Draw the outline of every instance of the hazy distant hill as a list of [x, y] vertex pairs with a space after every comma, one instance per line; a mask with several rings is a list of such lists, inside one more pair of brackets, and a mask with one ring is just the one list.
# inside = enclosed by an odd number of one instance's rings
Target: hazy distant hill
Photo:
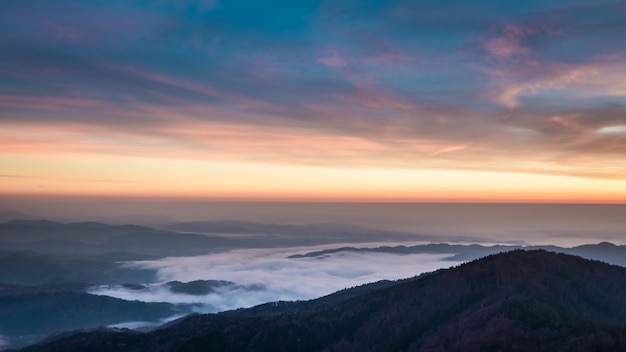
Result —
[[261, 237], [262, 241], [254, 244], [267, 246], [287, 244], [292, 245], [306, 245], [327, 243], [350, 242], [411, 241], [462, 241], [483, 242], [487, 239], [477, 237], [445, 236], [447, 237], [384, 230], [345, 224], [332, 224], [326, 223], [302, 225], [268, 224], [240, 221], [195, 221], [170, 224], [161, 226], [164, 229], [183, 232], [217, 234], [233, 234], [270, 235], [274, 238]]
[[431, 236], [365, 228], [357, 226], [337, 224], [287, 225], [229, 221], [189, 222], [166, 225], [159, 229], [135, 225], [109, 225], [95, 222], [65, 223], [43, 220], [13, 220], [0, 225], [0, 250], [11, 251], [32, 251], [44, 253], [102, 254], [112, 252], [121, 252], [138, 255], [136, 259], [129, 256], [126, 260], [140, 260], [147, 256], [186, 256], [203, 254], [235, 248], [264, 248], [353, 242], [408, 241], [473, 241], [479, 243], [486, 240], [479, 238]]
[[485, 246], [476, 244], [468, 245], [463, 245], [443, 243], [438, 243], [410, 246], [385, 246], [370, 248], [348, 247], [343, 247], [310, 252], [302, 254], [290, 255], [291, 259], [320, 257], [345, 252], [370, 253], [385, 253], [401, 255], [412, 254], [444, 254], [449, 255], [445, 260], [456, 261], [466, 261], [471, 260], [491, 254], [518, 249], [524, 249], [528, 250], [541, 249], [569, 254], [577, 255], [584, 258], [597, 260], [626, 267], [626, 245], [617, 246], [611, 243], [603, 242], [598, 244], [590, 244], [569, 248], [554, 246], [521, 246], [503, 245]]
[[539, 251], [523, 251], [519, 250], [490, 256], [453, 268], [369, 290], [336, 300], [327, 298], [324, 304], [294, 303], [288, 311], [282, 310], [280, 302], [274, 305], [280, 314], [267, 313], [271, 305], [246, 315], [245, 310], [211, 315], [194, 315], [156, 331], [144, 334], [100, 331], [82, 333], [26, 349], [32, 351], [259, 351], [572, 351], [626, 351], [626, 269], [569, 255]]
[[192, 234], [185, 234], [171, 231], [159, 230], [147, 227], [134, 225], [124, 225], [116, 226], [93, 222], [72, 223], [66, 224], [42, 220], [14, 220], [0, 225], [0, 250], [24, 250], [48, 253], [97, 253], [120, 252], [139, 254], [139, 259], [146, 255], [165, 256], [174, 256], [195, 255], [209, 253], [219, 249], [228, 248], [234, 245], [232, 241], [223, 237]]
[[37, 285], [49, 283], [72, 283], [81, 282], [94, 284], [137, 283], [152, 282], [155, 278], [156, 271], [148, 269], [128, 268], [117, 262], [126, 258], [141, 259], [150, 259], [154, 257], [141, 257], [135, 254], [117, 253], [110, 253], [99, 255], [70, 255], [42, 253], [27, 251], [0, 251], [0, 283], [24, 285]]

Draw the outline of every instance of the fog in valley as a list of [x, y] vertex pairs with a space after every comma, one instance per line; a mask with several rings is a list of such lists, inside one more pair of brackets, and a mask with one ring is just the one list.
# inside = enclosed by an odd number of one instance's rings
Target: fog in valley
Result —
[[[199, 303], [195, 310], [202, 312], [213, 312], [252, 306], [267, 302], [285, 300], [305, 300], [320, 297], [345, 288], [381, 280], [396, 280], [454, 265], [459, 262], [444, 260], [451, 255], [441, 254], [420, 254], [400, 255], [384, 253], [340, 253], [311, 258], [287, 258], [291, 255], [331, 247], [325, 246], [318, 246], [310, 248], [257, 249], [234, 250], [222, 253], [203, 256], [177, 258], [173, 257], [155, 261], [132, 262], [129, 266], [158, 269], [159, 282], [140, 289], [125, 287], [121, 285], [93, 287], [89, 292], [130, 300], [138, 300], [150, 302]], [[217, 286], [205, 294], [191, 294], [172, 292], [166, 282], [174, 281], [191, 282], [198, 280], [219, 280], [233, 282], [228, 285]]]

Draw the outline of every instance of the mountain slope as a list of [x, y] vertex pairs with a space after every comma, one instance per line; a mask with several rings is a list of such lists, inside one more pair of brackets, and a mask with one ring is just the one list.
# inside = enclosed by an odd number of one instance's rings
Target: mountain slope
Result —
[[626, 269], [569, 255], [538, 251], [513, 251], [489, 256], [451, 269], [443, 270], [334, 303], [277, 315], [262, 313], [256, 316], [246, 317], [226, 313], [210, 315], [194, 315], [160, 330], [145, 334], [101, 332], [84, 333], [60, 339], [45, 345], [33, 346], [26, 351], [194, 351], [209, 350], [232, 351], [316, 351], [320, 350], [339, 351], [499, 351], [566, 351], [589, 350], [605, 351], [626, 350]]
[[24, 346], [45, 334], [81, 328], [138, 321], [152, 322], [156, 326], [162, 319], [177, 315], [189, 313], [187, 307], [174, 305], [169, 303], [149, 303], [134, 301], [127, 301], [111, 297], [99, 296], [81, 292], [85, 288], [78, 284], [35, 286], [0, 285], [0, 334], [11, 340], [11, 346]]
[[[59, 283], [86, 282], [94, 284], [133, 283], [143, 283], [153, 281], [156, 277], [156, 270], [141, 269], [125, 267], [122, 263], [117, 263], [115, 259], [124, 257], [125, 253], [109, 253], [98, 256], [94, 255], [70, 255], [52, 254], [22, 251], [16, 252], [0, 251], [0, 283], [23, 285], [37, 285], [49, 283]], [[135, 253], [128, 256], [139, 257]]]

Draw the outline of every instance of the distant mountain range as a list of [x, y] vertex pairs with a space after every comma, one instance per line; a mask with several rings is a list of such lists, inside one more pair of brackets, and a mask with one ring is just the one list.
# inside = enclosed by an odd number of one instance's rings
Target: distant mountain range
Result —
[[146, 256], [179, 256], [205, 254], [223, 248], [233, 247], [233, 242], [223, 237], [192, 234], [185, 234], [171, 231], [159, 230], [147, 227], [135, 225], [109, 225], [93, 222], [72, 223], [66, 224], [42, 220], [13, 220], [0, 225], [0, 250], [25, 250], [46, 253], [79, 253], [98, 254], [116, 252], [131, 253], [139, 256], [138, 260]]
[[164, 225], [159, 229], [135, 225], [111, 225], [95, 222], [63, 223], [45, 220], [12, 220], [0, 225], [0, 251], [30, 251], [54, 254], [97, 254], [126, 253], [126, 260], [143, 260], [147, 257], [184, 256], [204, 254], [236, 248], [264, 248], [313, 245], [337, 243], [359, 243], [377, 241], [473, 241], [479, 243], [487, 240], [481, 238], [447, 237], [443, 239], [440, 237], [372, 229], [349, 225], [336, 224], [288, 225], [250, 223], [249, 222], [229, 221], [191, 222]]
[[[129, 268], [117, 262], [130, 259], [138, 260], [141, 256], [136, 254], [118, 253], [110, 253], [98, 255], [72, 254], [56, 254], [27, 251], [0, 251], [0, 283], [20, 285], [38, 285], [56, 283], [122, 284], [127, 283], [140, 283], [151, 282], [156, 279], [155, 270], [133, 268]], [[154, 258], [145, 255], [144, 259]]]
[[466, 261], [471, 260], [491, 254], [519, 249], [531, 250], [536, 249], [541, 249], [580, 256], [584, 258], [599, 260], [608, 263], [626, 267], [626, 246], [622, 245], [620, 246], [607, 242], [603, 242], [598, 244], [587, 244], [569, 248], [554, 246], [530, 246], [500, 245], [486, 246], [475, 244], [469, 245], [465, 245], [442, 243], [438, 243], [410, 246], [384, 246], [372, 248], [344, 247], [311, 252], [303, 254], [293, 255], [289, 257], [294, 259], [301, 258], [308, 258], [321, 257], [345, 252], [368, 253], [386, 253], [399, 255], [416, 254], [444, 254], [449, 255], [445, 260], [454, 261]]
[[569, 255], [537, 250], [515, 250], [493, 255], [452, 268], [397, 282], [383, 282], [347, 290], [316, 300], [304, 302], [277, 302], [253, 308], [207, 315], [192, 315], [151, 332], [142, 333], [111, 329], [101, 329], [62, 335], [41, 344], [28, 347], [23, 351], [208, 351], [529, 351], [626, 351], [626, 268]]
[[[162, 225], [161, 228], [169, 230], [183, 232], [216, 234], [242, 234], [267, 235], [260, 238], [267, 243], [270, 239], [280, 240], [291, 245], [307, 245], [328, 243], [353, 242], [407, 241], [467, 241], [479, 243], [488, 241], [487, 239], [476, 237], [450, 236], [437, 236], [376, 229], [353, 225], [329, 223], [323, 223], [303, 225], [268, 224], [240, 221], [192, 221]], [[259, 244], [267, 246], [261, 242]]]

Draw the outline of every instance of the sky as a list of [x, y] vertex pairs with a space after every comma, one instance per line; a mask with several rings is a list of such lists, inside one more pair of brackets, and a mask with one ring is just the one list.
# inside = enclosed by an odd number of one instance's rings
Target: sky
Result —
[[94, 196], [99, 197], [170, 197], [232, 200], [492, 202], [555, 202], [626, 203], [626, 2], [597, 0], [513, 1], [381, 1], [97, 0], [0, 0], [0, 197]]

